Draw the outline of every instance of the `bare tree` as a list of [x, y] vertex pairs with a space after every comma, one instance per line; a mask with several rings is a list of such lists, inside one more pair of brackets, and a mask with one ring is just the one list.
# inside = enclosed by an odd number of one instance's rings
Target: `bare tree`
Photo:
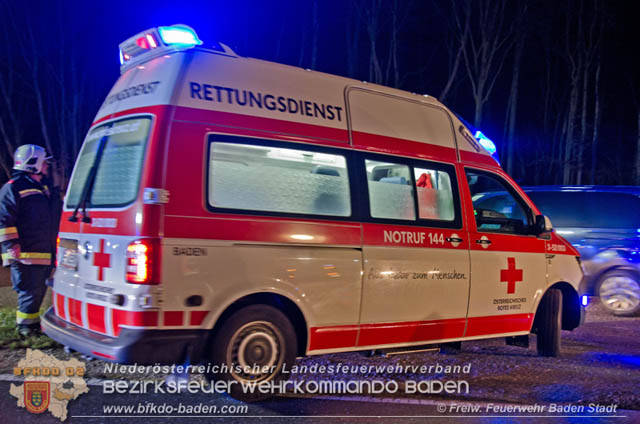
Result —
[[384, 83], [392, 85], [393, 87], [400, 88], [402, 84], [402, 77], [400, 72], [400, 68], [398, 56], [399, 52], [399, 36], [400, 30], [405, 24], [407, 18], [411, 10], [412, 2], [406, 1], [393, 0], [390, 4], [390, 9], [391, 25], [389, 37], [389, 52], [386, 69]]
[[593, 65], [604, 33], [602, 29], [603, 24], [600, 0], [595, 0], [593, 4], [593, 9], [585, 9], [585, 2], [578, 1], [575, 8], [570, 5], [565, 10], [565, 56], [569, 64], [570, 80], [569, 112], [567, 116], [567, 130], [565, 142], [564, 157], [563, 184], [569, 184], [574, 181], [579, 184], [581, 183], [584, 164], [584, 149], [587, 142], [589, 100], [590, 96], [590, 76], [593, 71]]
[[635, 177], [635, 184], [640, 186], [640, 108], [636, 102], [636, 111], [637, 125], [636, 144]]
[[399, 7], [398, 0], [392, 0], [390, 13], [391, 17], [391, 27], [389, 45], [389, 55], [386, 68], [384, 81], [388, 84], [391, 80], [390, 75], [391, 71], [393, 74], [393, 81], [392, 85], [398, 89], [400, 82], [398, 60], [398, 33], [401, 19], [399, 16]]
[[517, 40], [515, 46], [513, 58], [513, 66], [511, 87], [508, 101], [503, 140], [507, 150], [506, 161], [507, 172], [512, 175], [514, 170], [514, 153], [516, 120], [518, 105], [518, 93], [520, 77], [520, 70], [522, 62], [522, 56], [524, 48], [526, 35], [523, 26], [518, 26], [516, 33]]
[[[636, 185], [640, 185], [640, 93], [636, 85], [637, 79], [631, 78], [630, 80], [630, 84], [633, 102], [635, 106], [636, 123], [637, 127], [636, 126], [635, 143], [636, 147], [634, 165], [634, 182]], [[640, 74], [640, 68], [636, 69], [636, 73]]]
[[311, 62], [310, 69], [316, 70], [317, 57], [318, 45], [319, 25], [318, 10], [318, 4], [317, 0], [314, 0], [312, 7], [312, 41]]
[[[0, 64], [0, 102], [3, 106], [0, 109], [0, 136], [2, 139], [2, 147], [0, 150], [0, 166], [7, 180], [10, 177], [14, 151], [18, 146], [22, 144], [22, 127], [19, 121], [17, 111], [21, 107], [17, 103], [21, 101], [21, 96], [17, 96], [17, 77], [13, 62], [14, 56], [11, 50], [13, 43], [11, 42], [10, 31], [11, 26], [8, 21], [0, 24], [2, 32], [2, 38], [0, 54], [3, 58]], [[6, 20], [11, 21], [11, 11], [8, 7], [8, 3], [4, 2], [0, 4], [0, 15], [4, 16]]]
[[452, 2], [454, 16], [459, 32], [464, 33], [464, 22], [471, 22], [471, 32], [467, 42], [463, 46], [462, 50], [465, 66], [470, 83], [475, 106], [474, 126], [481, 127], [484, 106], [489, 99], [498, 78], [505, 63], [505, 59], [513, 44], [513, 32], [519, 20], [507, 15], [507, 0], [459, 0]]
[[599, 53], [596, 66], [594, 88], [594, 94], [593, 129], [591, 143], [591, 162], [590, 183], [595, 185], [596, 181], [595, 180], [598, 156], [597, 154], [600, 125], [601, 123], [601, 100], [600, 87], [601, 65], [601, 53]]
[[13, 150], [25, 141], [42, 145], [57, 159], [53, 170], [54, 178], [61, 186], [66, 184], [87, 127], [95, 110], [87, 107], [86, 88], [90, 86], [84, 83], [88, 75], [78, 70], [78, 61], [81, 56], [74, 53], [74, 38], [65, 31], [65, 15], [63, 9], [55, 8], [55, 12], [46, 14], [46, 19], [57, 23], [57, 32], [50, 29], [43, 30], [38, 16], [20, 13], [11, 2], [1, 2], [2, 16], [6, 18], [0, 30], [4, 40], [10, 39], [11, 43], [3, 43], [4, 49], [15, 48], [7, 53], [3, 62], [9, 66], [0, 73], [0, 103], [7, 106], [0, 109], [0, 136], [3, 140], [0, 150], [0, 165], [6, 175], [10, 173]]
[[382, 0], [365, 0], [361, 1], [356, 1], [356, 9], [363, 24], [369, 40], [369, 67], [368, 80], [379, 84], [383, 83], [383, 76], [381, 62], [378, 53], [377, 44], [379, 35], [381, 28]]
[[360, 37], [361, 28], [358, 7], [354, 0], [349, 0], [349, 6], [345, 21], [346, 52], [347, 56], [347, 76], [353, 78], [357, 78], [358, 56]]
[[462, 24], [462, 29], [458, 28], [458, 25], [453, 25], [452, 36], [446, 38], [447, 46], [446, 51], [448, 54], [449, 59], [448, 74], [447, 80], [438, 98], [445, 103], [454, 83], [458, 78], [460, 64], [463, 58], [463, 50], [467, 42], [470, 30], [470, 14], [465, 14]]

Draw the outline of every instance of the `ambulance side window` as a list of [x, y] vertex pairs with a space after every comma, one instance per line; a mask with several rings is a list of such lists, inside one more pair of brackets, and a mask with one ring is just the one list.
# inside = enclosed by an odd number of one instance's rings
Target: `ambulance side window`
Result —
[[402, 158], [387, 157], [376, 155], [376, 160], [364, 158], [369, 202], [369, 214], [372, 219], [385, 221], [390, 220], [403, 221], [403, 225], [414, 225], [445, 228], [461, 228], [462, 224], [460, 208], [460, 201], [454, 167], [449, 164]]
[[481, 232], [491, 232], [527, 235], [532, 222], [531, 212], [524, 202], [514, 191], [509, 184], [499, 176], [486, 172], [467, 169], [466, 174], [472, 199], [477, 229]]
[[451, 180], [449, 173], [441, 170], [426, 168], [421, 168], [415, 167], [414, 172], [416, 187], [418, 204], [419, 218], [446, 221], [453, 221], [455, 217], [454, 196]]
[[373, 218], [381, 218], [416, 221], [414, 201], [415, 196], [410, 173], [410, 169], [407, 165], [369, 160], [365, 160], [370, 204], [370, 213]]
[[211, 142], [209, 156], [208, 199], [209, 205], [215, 208], [282, 213], [344, 217], [351, 216], [350, 191], [346, 157], [341, 155], [271, 146], [216, 142]]

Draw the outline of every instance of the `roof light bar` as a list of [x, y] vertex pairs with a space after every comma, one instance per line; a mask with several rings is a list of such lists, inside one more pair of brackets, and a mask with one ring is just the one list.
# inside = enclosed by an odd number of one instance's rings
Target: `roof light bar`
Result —
[[474, 136], [478, 141], [483, 148], [492, 155], [496, 153], [497, 150], [495, 144], [480, 131], [478, 130], [475, 134]]
[[159, 27], [158, 30], [160, 37], [165, 44], [169, 45], [190, 46], [201, 45], [202, 41], [198, 37], [194, 30], [186, 26], [180, 25], [173, 25], [175, 26]]

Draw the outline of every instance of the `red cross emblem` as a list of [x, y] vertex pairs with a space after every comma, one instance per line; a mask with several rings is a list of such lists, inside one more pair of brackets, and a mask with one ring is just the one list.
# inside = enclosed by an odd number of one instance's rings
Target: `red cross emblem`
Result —
[[507, 293], [510, 294], [515, 293], [516, 282], [523, 282], [523, 269], [516, 269], [515, 258], [509, 257], [508, 260], [508, 265], [507, 269], [500, 270], [500, 282], [508, 282]]
[[98, 272], [98, 280], [103, 282], [104, 278], [103, 273], [105, 268], [110, 268], [110, 258], [111, 254], [104, 253], [105, 247], [105, 240], [101, 238], [100, 243], [100, 249], [98, 252], [94, 252], [93, 265], [99, 267]]

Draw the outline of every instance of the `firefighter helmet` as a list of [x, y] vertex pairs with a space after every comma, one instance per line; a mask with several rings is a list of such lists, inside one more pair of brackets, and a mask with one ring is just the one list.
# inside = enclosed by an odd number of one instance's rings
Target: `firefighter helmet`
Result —
[[51, 157], [47, 157], [45, 149], [40, 146], [31, 144], [26, 144], [17, 148], [14, 155], [14, 169], [39, 174], [42, 170], [44, 162]]

